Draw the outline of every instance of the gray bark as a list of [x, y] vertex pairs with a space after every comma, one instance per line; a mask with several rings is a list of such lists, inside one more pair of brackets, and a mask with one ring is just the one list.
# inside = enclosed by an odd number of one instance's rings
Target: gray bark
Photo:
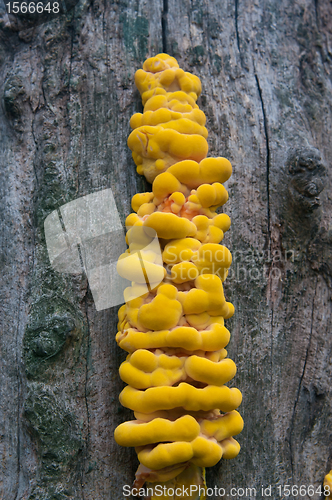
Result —
[[203, 91], [198, 103], [207, 116], [210, 155], [225, 156], [233, 163], [233, 174], [227, 185], [231, 197], [225, 208], [233, 224], [224, 241], [235, 257], [225, 291], [237, 310], [227, 325], [232, 335], [228, 352], [239, 368], [234, 383], [244, 394], [240, 412], [246, 424], [239, 438], [242, 448], [239, 457], [207, 471], [208, 486], [257, 488], [256, 498], [262, 498], [260, 485], [272, 485], [272, 497], [280, 498], [275, 485], [321, 485], [324, 476], [332, 466], [331, 435], [331, 331], [330, 327], [332, 268], [331, 197], [332, 3], [322, 0], [153, 1], [81, 1], [67, 14], [26, 30], [19, 23], [1, 27], [1, 200], [1, 324], [0, 445], [1, 449], [0, 498], [7, 500], [103, 500], [122, 497], [122, 486], [132, 483], [137, 465], [135, 451], [118, 447], [112, 438], [115, 426], [131, 417], [131, 413], [119, 405], [118, 396], [123, 386], [117, 370], [125, 355], [115, 344], [117, 308], [96, 312], [86, 277], [58, 274], [49, 265], [43, 230], [44, 219], [51, 211], [76, 198], [111, 187], [123, 220], [131, 212], [130, 201], [134, 193], [148, 190], [148, 185], [137, 174], [126, 144], [131, 114], [142, 108], [133, 75], [146, 58], [164, 50], [177, 58], [181, 67], [201, 77]]

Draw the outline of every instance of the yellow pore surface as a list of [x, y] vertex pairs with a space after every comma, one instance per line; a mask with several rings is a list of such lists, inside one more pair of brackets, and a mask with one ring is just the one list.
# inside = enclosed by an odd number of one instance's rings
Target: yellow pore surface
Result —
[[[228, 201], [228, 193], [224, 185], [232, 173], [232, 166], [225, 157], [208, 157], [206, 119], [196, 102], [201, 90], [200, 80], [195, 76], [182, 70], [174, 58], [166, 54], [160, 54], [145, 61], [143, 68], [136, 72], [135, 82], [142, 96], [143, 112], [134, 114], [130, 122], [132, 129], [128, 142], [139, 173], [152, 183], [152, 191], [135, 195], [132, 200], [133, 213], [126, 218], [128, 243], [132, 240], [133, 231], [153, 229], [159, 238], [162, 256], [133, 244], [119, 259], [117, 272], [132, 283], [125, 291], [126, 304], [120, 308], [117, 341], [120, 347], [129, 353], [120, 368], [120, 376], [127, 385], [121, 393], [120, 402], [135, 412], [136, 420], [121, 424], [114, 432], [118, 445], [135, 447], [143, 470], [142, 475], [151, 482], [169, 480], [184, 471], [189, 463], [193, 466], [203, 467], [215, 465], [222, 458], [233, 458], [239, 453], [240, 445], [231, 437], [241, 432], [244, 423], [236, 409], [241, 403], [242, 396], [239, 390], [225, 386], [236, 374], [236, 364], [227, 357], [226, 347], [231, 337], [223, 322], [234, 314], [234, 306], [225, 299], [223, 287], [233, 257], [226, 247], [219, 244], [230, 227], [230, 217], [216, 211]], [[144, 282], [152, 276], [148, 288]], [[139, 471], [136, 481], [143, 481]]]

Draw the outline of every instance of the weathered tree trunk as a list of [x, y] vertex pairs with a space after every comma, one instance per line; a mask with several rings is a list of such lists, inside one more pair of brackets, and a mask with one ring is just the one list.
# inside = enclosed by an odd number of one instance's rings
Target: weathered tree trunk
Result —
[[332, 271], [331, 193], [330, 186], [332, 75], [332, 6], [327, 0], [237, 0], [82, 1], [66, 14], [27, 30], [18, 24], [1, 26], [1, 269], [1, 328], [0, 443], [1, 449], [0, 498], [4, 500], [103, 500], [122, 497], [122, 486], [132, 483], [137, 463], [135, 451], [118, 447], [113, 438], [114, 427], [132, 416], [117, 400], [123, 386], [117, 372], [124, 355], [115, 343], [117, 308], [96, 312], [86, 277], [60, 274], [50, 268], [42, 225], [47, 215], [70, 200], [111, 187], [123, 220], [130, 211], [131, 196], [147, 189], [144, 180], [137, 175], [127, 144], [130, 116], [141, 107], [139, 95], [134, 86], [134, 74], [146, 57], [164, 51], [176, 57], [183, 68], [201, 77], [203, 89], [199, 105], [208, 117], [210, 155], [225, 156], [233, 163], [233, 175], [228, 184], [230, 199], [225, 208], [233, 223], [224, 241], [233, 254], [232, 270], [225, 286], [227, 298], [235, 304], [236, 313], [227, 325], [232, 335], [228, 351], [238, 368], [235, 384], [243, 393], [242, 414], [246, 425], [239, 439], [242, 449], [237, 459], [222, 462], [207, 473], [208, 486], [257, 488], [257, 494], [247, 492], [244, 498], [262, 498], [261, 486], [272, 485], [272, 498], [282, 497], [276, 485], [319, 485], [332, 464], [331, 440], [331, 331], [330, 326]]

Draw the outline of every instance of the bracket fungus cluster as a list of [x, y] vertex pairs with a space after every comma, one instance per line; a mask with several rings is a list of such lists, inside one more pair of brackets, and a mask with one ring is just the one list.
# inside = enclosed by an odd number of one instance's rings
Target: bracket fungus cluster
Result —
[[234, 311], [233, 305], [225, 300], [223, 286], [231, 261], [231, 252], [219, 243], [230, 226], [230, 217], [216, 210], [228, 200], [228, 194], [223, 184], [231, 176], [232, 168], [228, 159], [207, 157], [208, 150], [205, 114], [195, 104], [202, 88], [199, 78], [180, 69], [176, 60], [166, 54], [160, 54], [145, 61], [142, 69], [136, 72], [135, 81], [142, 97], [144, 111], [133, 116], [130, 123], [133, 130], [128, 140], [137, 169], [152, 185], [152, 192], [136, 194], [132, 200], [133, 213], [126, 220], [128, 242], [135, 229], [155, 231], [160, 245], [162, 260], [158, 258], [157, 252], [144, 251], [144, 246], [132, 244], [118, 262], [118, 273], [132, 282], [125, 293], [126, 304], [119, 309], [119, 331], [116, 337], [118, 345], [129, 354], [120, 367], [120, 376], [127, 385], [119, 396], [121, 404], [133, 410], [136, 420], [123, 423], [115, 429], [115, 439], [119, 445], [135, 447], [140, 463], [136, 476], [135, 487], [160, 484], [173, 485], [204, 484], [204, 468], [215, 465], [222, 457], [228, 459], [237, 456], [241, 445], [232, 437], [242, 431], [244, 421], [236, 410], [243, 397], [238, 389], [225, 386], [236, 374], [236, 364], [227, 357], [226, 347], [231, 335], [224, 325], [224, 320], [230, 318]]

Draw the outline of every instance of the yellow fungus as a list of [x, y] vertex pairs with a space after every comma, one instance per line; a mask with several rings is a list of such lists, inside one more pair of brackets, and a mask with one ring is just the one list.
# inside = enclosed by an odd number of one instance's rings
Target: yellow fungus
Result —
[[161, 387], [153, 387], [149, 388], [144, 391], [127, 386], [123, 390], [120, 395], [120, 401], [122, 405], [135, 411], [150, 413], [155, 411], [180, 407], [190, 411], [209, 411], [216, 408], [226, 412], [236, 409], [242, 402], [241, 392], [235, 388], [230, 389], [225, 386], [214, 386], [210, 385], [201, 389], [184, 382], [174, 387], [165, 386]]
[[221, 158], [205, 158], [199, 163], [187, 159], [172, 166], [167, 171], [172, 174], [182, 183], [186, 185], [191, 189], [196, 188], [205, 183], [210, 184], [216, 182], [223, 183], [231, 177], [232, 169], [231, 163], [225, 158], [219, 157]]
[[184, 127], [178, 131], [174, 129], [166, 129], [160, 125], [156, 126], [146, 125], [133, 130], [128, 139], [128, 145], [133, 153], [133, 158], [136, 164], [142, 171], [149, 182], [153, 182], [155, 178], [160, 172], [156, 163], [160, 157], [164, 163], [163, 170], [176, 163], [186, 158], [199, 162], [207, 155], [208, 147], [206, 140], [203, 136], [192, 133], [191, 134], [185, 133]]
[[[230, 333], [225, 327], [218, 323], [212, 323], [206, 330], [197, 330], [192, 327], [182, 326], [176, 327], [171, 330], [165, 330], [142, 332], [137, 330], [137, 328], [128, 328], [123, 332], [118, 332], [116, 339], [120, 347], [128, 352], [132, 352], [137, 349], [148, 348], [146, 349], [161, 348], [183, 348], [190, 352], [195, 350], [214, 351], [224, 348], [228, 344], [230, 337]], [[132, 315], [128, 317], [132, 324], [137, 324], [137, 309]]]
[[194, 417], [186, 415], [174, 421], [171, 421], [167, 419], [157, 418], [147, 423], [138, 423], [138, 421], [126, 422], [117, 427], [115, 434], [115, 438], [118, 444], [125, 446], [130, 446], [134, 447], [151, 444], [158, 442], [169, 441], [191, 441], [199, 435], [200, 430], [200, 426]]
[[[115, 439], [120, 445], [135, 447], [140, 463], [134, 484], [175, 485], [205, 484], [202, 468], [215, 465], [221, 458], [234, 458], [239, 453], [240, 445], [234, 438], [243, 429], [243, 420], [236, 410], [243, 397], [238, 389], [225, 386], [236, 374], [236, 364], [227, 357], [226, 348], [231, 336], [223, 322], [234, 314], [234, 306], [225, 299], [223, 287], [232, 259], [230, 251], [220, 244], [231, 223], [229, 215], [216, 212], [229, 198], [223, 183], [231, 176], [232, 167], [228, 159], [208, 157], [206, 119], [196, 102], [201, 90], [200, 79], [181, 69], [174, 58], [166, 54], [159, 54], [146, 60], [135, 76], [135, 83], [142, 97], [143, 113], [135, 113], [130, 120], [132, 131], [127, 141], [138, 170], [152, 185], [152, 192], [136, 194], [132, 200], [133, 213], [126, 218], [128, 250], [120, 258], [117, 266], [119, 274], [132, 282], [124, 292], [126, 304], [120, 308], [116, 342], [129, 354], [120, 367], [120, 376], [127, 385], [120, 394], [120, 403], [134, 411], [135, 420], [121, 424], [115, 431]], [[162, 256], [148, 245], [150, 241], [145, 232], [154, 230], [161, 244]], [[135, 231], [141, 231], [142, 235], [137, 237]]]
[[138, 320], [144, 328], [155, 330], [173, 328], [178, 322], [182, 312], [182, 305], [176, 300], [177, 292], [176, 288], [171, 285], [163, 285], [158, 289], [156, 297], [151, 302], [140, 307], [138, 313]]
[[212, 420], [206, 419], [202, 419], [201, 424], [200, 422], [201, 431], [204, 435], [215, 438], [218, 441], [222, 441], [234, 435], [238, 434], [242, 431], [243, 427], [243, 420], [239, 413], [235, 410], [230, 412], [222, 415], [218, 418]]
[[182, 262], [173, 266], [171, 271], [172, 275], [171, 278], [173, 282], [178, 284], [193, 280], [197, 278], [199, 274], [199, 272], [197, 268], [193, 263], [187, 262]]
[[230, 359], [224, 359], [217, 363], [207, 359], [197, 356], [191, 356], [186, 360], [185, 367], [186, 373], [194, 380], [213, 385], [223, 385], [232, 379], [236, 373], [236, 364]]
[[173, 465], [177, 463], [187, 462], [193, 458], [193, 452], [191, 443], [180, 441], [179, 442], [160, 444], [155, 447], [145, 447], [142, 449], [136, 449], [139, 461], [144, 465], [149, 468], [157, 470], [165, 468]]
[[182, 381], [192, 380], [208, 384], [219, 386], [223, 385], [234, 377], [236, 372], [236, 367], [234, 362], [229, 359], [209, 359], [205, 351], [205, 357], [201, 355], [183, 356], [167, 355], [158, 350], [155, 354], [145, 349], [138, 349], [128, 356], [125, 362], [120, 365], [120, 376], [122, 380], [132, 387], [139, 389], [144, 389], [157, 386], [171, 386]]
[[164, 239], [177, 238], [183, 238], [187, 236], [191, 236], [195, 235], [196, 229], [195, 225], [187, 219], [180, 218], [173, 214], [169, 213], [155, 212], [144, 222], [144, 225], [151, 228], [155, 230], [158, 236], [159, 237]]
[[197, 239], [191, 238], [182, 238], [184, 239], [173, 240], [166, 245], [162, 256], [164, 262], [168, 264], [173, 263], [179, 263], [185, 261], [190, 260], [196, 251], [200, 248], [201, 244]]
[[131, 202], [133, 210], [136, 212], [137, 212], [140, 206], [146, 203], [149, 203], [153, 198], [153, 193], [139, 193], [135, 195], [134, 195]]
[[[146, 283], [146, 274], [147, 274], [151, 282], [160, 282], [165, 277], [166, 271], [162, 266], [149, 261], [144, 254], [132, 253], [134, 254], [122, 254], [119, 259], [117, 265], [117, 271], [119, 275], [131, 281], [135, 281], [137, 283]], [[144, 268], [145, 274], [143, 271]]]

